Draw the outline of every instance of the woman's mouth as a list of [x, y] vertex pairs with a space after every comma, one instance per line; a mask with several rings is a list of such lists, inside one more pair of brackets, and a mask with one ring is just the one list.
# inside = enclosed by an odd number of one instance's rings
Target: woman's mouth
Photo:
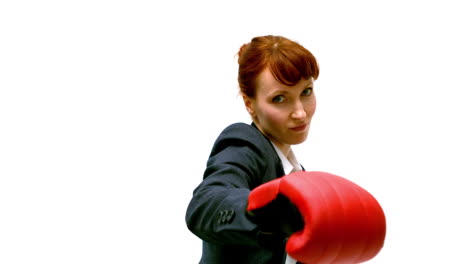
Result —
[[306, 129], [307, 125], [308, 124], [303, 124], [305, 125], [302, 125], [290, 128], [292, 130], [297, 132], [304, 131]]

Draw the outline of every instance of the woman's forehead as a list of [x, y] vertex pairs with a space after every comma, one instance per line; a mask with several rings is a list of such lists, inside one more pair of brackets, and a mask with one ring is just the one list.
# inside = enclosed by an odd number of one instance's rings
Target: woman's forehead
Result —
[[311, 76], [308, 80], [303, 79], [294, 85], [290, 86], [282, 83], [275, 78], [269, 69], [265, 69], [259, 74], [257, 82], [257, 92], [262, 93], [282, 92], [287, 93], [291, 91], [295, 87], [301, 88], [305, 88], [313, 85], [313, 79]]

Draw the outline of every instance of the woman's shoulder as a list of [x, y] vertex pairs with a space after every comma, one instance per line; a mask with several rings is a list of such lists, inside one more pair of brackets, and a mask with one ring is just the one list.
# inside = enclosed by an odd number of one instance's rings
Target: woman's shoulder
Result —
[[234, 123], [226, 127], [220, 134], [218, 139], [225, 138], [235, 138], [249, 140], [267, 140], [259, 130], [252, 124], [248, 124], [240, 122], [236, 123]]
[[269, 140], [258, 130], [254, 124], [249, 124], [238, 122], [239, 123], [234, 123], [228, 126], [222, 130], [215, 142], [213, 150], [219, 150], [229, 146], [247, 146], [261, 152], [268, 151], [271, 144]]
[[[212, 149], [208, 163], [211, 165], [218, 162], [234, 164], [242, 164], [242, 167], [257, 171], [253, 174], [265, 175], [266, 178], [262, 178], [261, 182], [265, 182], [283, 174], [281, 166], [281, 162], [271, 142], [254, 124], [235, 123], [226, 127], [221, 133], [215, 142]], [[267, 170], [270, 173], [264, 174]]]

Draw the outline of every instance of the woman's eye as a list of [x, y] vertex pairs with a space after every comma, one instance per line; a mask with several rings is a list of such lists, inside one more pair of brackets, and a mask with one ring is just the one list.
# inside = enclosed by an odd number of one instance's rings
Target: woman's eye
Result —
[[305, 89], [302, 93], [302, 95], [307, 96], [311, 95], [313, 93], [313, 89], [309, 87], [310, 88]]
[[279, 95], [275, 96], [272, 100], [273, 103], [281, 103], [285, 101], [285, 97], [282, 95]]

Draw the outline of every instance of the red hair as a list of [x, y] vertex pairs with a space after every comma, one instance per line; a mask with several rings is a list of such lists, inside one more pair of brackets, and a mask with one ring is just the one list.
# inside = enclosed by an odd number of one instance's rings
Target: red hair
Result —
[[308, 79], [312, 77], [314, 80], [318, 78], [319, 72], [319, 68], [316, 60], [313, 54], [298, 43], [281, 36], [262, 36], [253, 38], [250, 43], [242, 45], [238, 53], [238, 62], [239, 66], [238, 75], [238, 81], [241, 93], [249, 97], [254, 97], [256, 84], [258, 75], [267, 67], [278, 82], [292, 87], [302, 79]]

